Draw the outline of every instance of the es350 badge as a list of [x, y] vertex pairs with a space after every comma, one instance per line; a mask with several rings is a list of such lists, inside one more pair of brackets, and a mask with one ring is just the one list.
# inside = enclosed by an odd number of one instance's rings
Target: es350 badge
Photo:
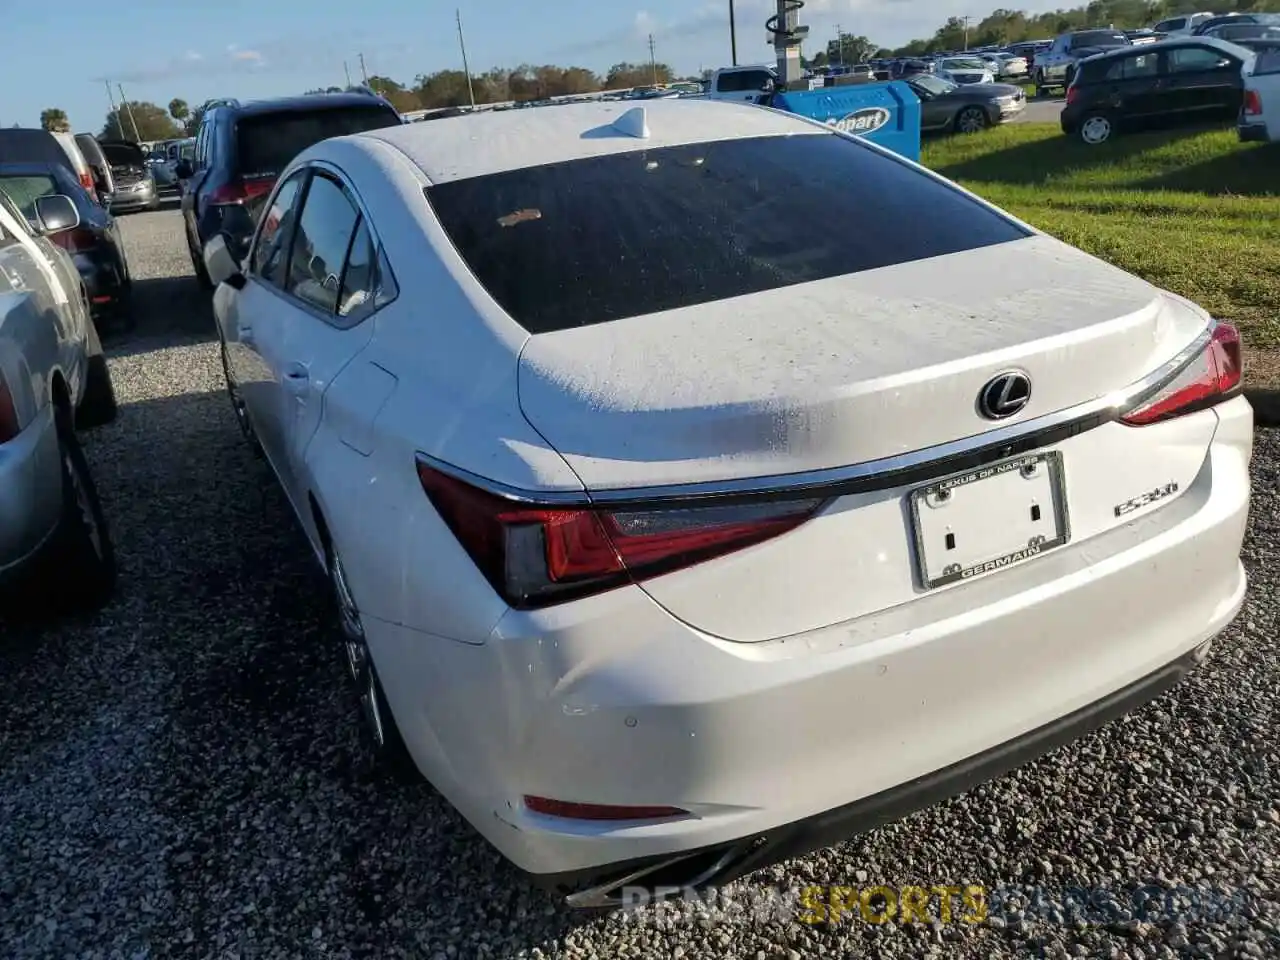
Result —
[[828, 125], [842, 132], [858, 135], [865, 135], [873, 132], [885, 126], [891, 120], [891, 112], [885, 107], [866, 107], [851, 113], [840, 119], [828, 120]]

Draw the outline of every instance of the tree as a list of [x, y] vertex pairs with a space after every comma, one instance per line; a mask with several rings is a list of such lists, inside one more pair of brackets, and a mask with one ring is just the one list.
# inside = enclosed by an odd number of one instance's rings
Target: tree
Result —
[[417, 96], [413, 91], [407, 90], [400, 83], [387, 77], [375, 75], [368, 78], [368, 86], [391, 103], [399, 112], [403, 113], [421, 109], [421, 104]]
[[622, 89], [640, 86], [647, 86], [656, 83], [670, 83], [675, 75], [668, 65], [659, 63], [654, 66], [647, 64], [638, 64], [623, 62], [610, 68], [604, 82], [604, 89]]
[[169, 102], [168, 107], [169, 115], [180, 124], [185, 126], [186, 121], [190, 115], [190, 109], [186, 101], [179, 98], [175, 98]]
[[169, 113], [155, 103], [144, 101], [131, 101], [120, 105], [117, 110], [109, 111], [103, 129], [103, 136], [111, 137], [119, 135], [124, 139], [132, 139], [135, 135], [135, 123], [137, 140], [150, 141], [177, 138], [185, 132], [175, 124]]
[[60, 108], [47, 108], [40, 114], [40, 124], [42, 129], [53, 132], [70, 132], [69, 120], [65, 111]]
[[835, 62], [850, 66], [866, 62], [879, 49], [877, 45], [864, 36], [841, 34], [839, 38], [829, 43], [826, 53], [827, 62]]

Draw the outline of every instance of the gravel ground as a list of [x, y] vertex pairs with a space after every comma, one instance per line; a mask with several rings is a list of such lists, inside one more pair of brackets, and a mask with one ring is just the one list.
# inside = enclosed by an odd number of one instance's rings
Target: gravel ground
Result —
[[[87, 440], [123, 566], [120, 597], [95, 620], [7, 632], [0, 647], [0, 937], [5, 957], [588, 957], [781, 958], [854, 956], [1049, 957], [1277, 956], [1280, 867], [1280, 767], [1273, 702], [1280, 678], [1275, 649], [1280, 435], [1260, 433], [1255, 464], [1258, 491], [1246, 555], [1252, 582], [1247, 608], [1199, 674], [1151, 706], [994, 784], [868, 836], [733, 885], [719, 916], [684, 905], [595, 918], [574, 916], [527, 886], [428, 788], [383, 784], [364, 768], [337, 646], [325, 628], [323, 588], [269, 472], [242, 445], [224, 396], [206, 300], [195, 287], [174, 212], [130, 216], [123, 222], [138, 283], [140, 318], [136, 335], [111, 347], [122, 416]], [[991, 904], [987, 923], [805, 925], [795, 901], [762, 899], [774, 887], [984, 884]], [[1070, 887], [1108, 889], [1115, 899], [1073, 912], [1061, 900]], [[1131, 917], [1134, 888], [1146, 884], [1166, 892]], [[1021, 907], [1006, 894], [1014, 887], [1044, 892], [1050, 900]]]

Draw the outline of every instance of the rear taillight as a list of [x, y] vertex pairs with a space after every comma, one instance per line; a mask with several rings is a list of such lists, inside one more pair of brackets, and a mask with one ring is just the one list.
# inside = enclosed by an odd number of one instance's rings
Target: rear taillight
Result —
[[1243, 110], [1245, 115], [1254, 116], [1260, 116], [1263, 112], [1261, 98], [1258, 92], [1250, 89], [1245, 91], [1244, 96]]
[[269, 193], [272, 188], [274, 181], [270, 180], [254, 180], [250, 181], [233, 181], [218, 188], [209, 196], [209, 202], [216, 205], [230, 205], [243, 204]]
[[495, 590], [513, 607], [530, 608], [568, 601], [687, 567], [752, 545], [794, 529], [815, 514], [825, 501], [812, 499], [726, 505], [686, 505], [657, 508], [610, 509], [531, 504], [500, 498], [418, 461], [419, 482], [444, 521]]
[[0, 444], [6, 443], [16, 437], [20, 431], [16, 407], [12, 395], [6, 382], [0, 376]]
[[1206, 345], [1164, 385], [1152, 395], [1143, 398], [1120, 418], [1125, 424], [1142, 426], [1196, 411], [1215, 404], [1235, 394], [1240, 386], [1242, 377], [1241, 337], [1234, 326], [1219, 322], [1214, 328]]
[[90, 196], [97, 200], [98, 196], [92, 175], [89, 172], [79, 173], [79, 181], [81, 186], [88, 192]]
[[94, 248], [97, 244], [97, 238], [92, 231], [86, 228], [79, 227], [57, 232], [49, 235], [47, 239], [71, 253], [85, 252]]
[[1071, 105], [1078, 99], [1079, 91], [1074, 85], [1067, 88], [1066, 95], [1066, 104]]

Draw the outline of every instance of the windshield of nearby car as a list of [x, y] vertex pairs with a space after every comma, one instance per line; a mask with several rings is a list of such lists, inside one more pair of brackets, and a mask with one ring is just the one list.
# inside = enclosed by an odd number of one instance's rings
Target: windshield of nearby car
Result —
[[982, 70], [986, 69], [986, 65], [981, 59], [974, 57], [962, 57], [944, 59], [943, 64], [944, 69], [961, 70]]
[[[427, 187], [425, 194], [450, 240], [483, 287], [526, 331], [539, 334], [677, 309], [1012, 241], [1028, 236], [1024, 229], [957, 190], [855, 140], [831, 132], [802, 135], [755, 137], [626, 152], [464, 178]], [[838, 232], [813, 228], [823, 223], [842, 225]], [[928, 229], [921, 229], [921, 211], [927, 211]]]
[[10, 199], [27, 220], [34, 222], [36, 218], [35, 201], [41, 197], [59, 194], [60, 190], [52, 175], [15, 175], [0, 173], [0, 188]]
[[236, 123], [236, 139], [239, 157], [240, 172], [245, 175], [258, 174], [279, 174], [299, 153], [323, 140], [401, 124], [400, 116], [389, 108], [382, 106], [357, 106], [267, 113], [243, 116]]
[[921, 89], [930, 94], [936, 96], [942, 95], [958, 89], [958, 85], [950, 80], [931, 75], [918, 75], [910, 78], [907, 82], [914, 87]]
[[1124, 33], [1113, 31], [1085, 31], [1074, 35], [1072, 39], [1072, 46], [1078, 48], [1092, 47], [1105, 48], [1131, 45], [1129, 40]]

